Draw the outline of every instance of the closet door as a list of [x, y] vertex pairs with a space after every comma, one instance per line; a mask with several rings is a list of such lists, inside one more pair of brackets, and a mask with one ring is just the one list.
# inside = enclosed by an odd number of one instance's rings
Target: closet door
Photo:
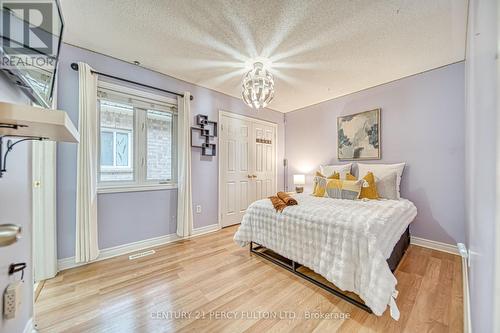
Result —
[[244, 213], [251, 202], [252, 180], [250, 159], [252, 155], [251, 137], [252, 131], [252, 123], [247, 120], [228, 117], [221, 117], [220, 154], [220, 189], [221, 193], [220, 197], [221, 221], [222, 227], [240, 223]]
[[276, 154], [275, 129], [273, 126], [262, 123], [254, 122], [252, 127], [253, 129], [253, 135], [254, 155], [252, 159], [252, 177], [254, 188], [252, 201], [254, 201], [266, 198], [276, 193]]
[[219, 143], [220, 147], [219, 168], [219, 186], [220, 194], [219, 198], [220, 220], [221, 226], [224, 227], [240, 223], [249, 205], [254, 201], [266, 198], [276, 192], [276, 125], [251, 118], [223, 112], [220, 118], [220, 134]]

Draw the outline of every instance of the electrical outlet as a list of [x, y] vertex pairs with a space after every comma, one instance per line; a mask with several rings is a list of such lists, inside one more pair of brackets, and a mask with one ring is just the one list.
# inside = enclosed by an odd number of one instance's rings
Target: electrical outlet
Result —
[[4, 315], [4, 319], [10, 319], [14, 318], [18, 312], [21, 301], [22, 291], [22, 281], [18, 281], [8, 285], [4, 293], [3, 301]]
[[202, 212], [202, 208], [201, 205], [196, 205], [196, 213], [200, 214]]

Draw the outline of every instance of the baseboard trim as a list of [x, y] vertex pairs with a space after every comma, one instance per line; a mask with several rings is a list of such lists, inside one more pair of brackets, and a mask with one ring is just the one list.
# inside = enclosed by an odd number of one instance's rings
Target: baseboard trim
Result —
[[469, 255], [465, 245], [459, 243], [457, 247], [462, 246], [460, 247], [464, 250], [460, 253], [462, 261], [462, 268], [463, 290], [463, 300], [464, 322], [464, 333], [468, 333], [472, 332], [471, 320], [470, 303], [470, 293], [469, 289], [468, 270], [469, 267], [468, 262], [468, 257]]
[[[97, 259], [91, 262], [95, 262], [138, 251], [153, 247], [162, 245], [176, 241], [180, 239], [176, 234], [168, 234], [170, 235], [161, 236], [149, 239], [131, 243], [105, 249], [100, 250], [100, 253]], [[76, 263], [74, 257], [68, 257], [70, 258], [58, 259], [58, 270], [61, 271], [80, 266], [88, 264], [89, 263]]]
[[[162, 236], [153, 238], [132, 243], [121, 245], [114, 247], [100, 250], [100, 253], [97, 259], [92, 262], [95, 262], [112, 258], [118, 256], [127, 254], [170, 243], [183, 239], [174, 234]], [[89, 263], [76, 263], [74, 257], [68, 257], [70, 258], [58, 259], [58, 271], [61, 271], [76, 267], [82, 266]], [[210, 225], [193, 229], [191, 237], [186, 237], [187, 239], [196, 237], [220, 230], [219, 224]]]
[[34, 284], [34, 302], [36, 302], [37, 298], [38, 298], [40, 293], [43, 288], [45, 281], [46, 280], [42, 280], [37, 282]]
[[458, 249], [456, 245], [449, 244], [431, 240], [413, 236], [410, 237], [410, 242], [411, 244], [423, 247], [429, 248], [435, 250], [453, 254], [456, 255], [460, 255]]
[[194, 229], [193, 228], [192, 235], [190, 238], [200, 236], [205, 234], [210, 233], [217, 231], [219, 231], [221, 228], [219, 224], [214, 224]]
[[26, 324], [24, 328], [23, 333], [34, 333], [38, 332], [34, 329], [33, 322], [33, 318], [30, 318]]
[[464, 297], [463, 295], [464, 305], [464, 333], [468, 333], [472, 332], [471, 322], [470, 303], [469, 285], [468, 280], [468, 271], [467, 258], [462, 258], [463, 276], [463, 289]]

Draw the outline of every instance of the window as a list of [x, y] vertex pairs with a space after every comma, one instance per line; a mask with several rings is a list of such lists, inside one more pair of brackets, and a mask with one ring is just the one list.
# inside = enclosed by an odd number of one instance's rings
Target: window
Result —
[[175, 184], [175, 151], [176, 101], [171, 99], [105, 83], [99, 83], [98, 103], [100, 123], [99, 164], [98, 186], [101, 191], [114, 191], [162, 188]]
[[134, 181], [133, 154], [134, 110], [133, 106], [104, 100], [100, 100], [100, 182], [127, 181]]
[[171, 169], [172, 171], [172, 160], [170, 157], [172, 154], [172, 115], [167, 113], [148, 109], [146, 117], [147, 141], [147, 179], [152, 180], [163, 179], [168, 180], [172, 179]]
[[131, 169], [131, 163], [132, 131], [124, 131], [106, 128], [102, 128], [101, 131], [101, 148], [102, 146], [101, 155], [101, 165], [106, 168], [117, 170], [124, 168], [127, 169]]

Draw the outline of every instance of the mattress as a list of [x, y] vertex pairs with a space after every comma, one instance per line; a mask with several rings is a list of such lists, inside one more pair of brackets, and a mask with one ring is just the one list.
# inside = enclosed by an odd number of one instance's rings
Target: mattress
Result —
[[398, 320], [399, 314], [395, 300], [397, 294], [396, 287], [397, 281], [387, 261], [397, 243], [417, 214], [416, 207], [408, 200], [345, 200], [315, 197], [308, 194], [295, 194], [299, 205], [287, 207], [282, 213], [277, 213], [268, 199], [259, 200], [250, 205], [234, 238], [238, 245], [245, 246], [252, 241], [262, 245], [285, 257], [308, 267], [323, 276], [342, 290], [355, 292], [376, 315], [382, 315], [389, 305], [392, 317]]

